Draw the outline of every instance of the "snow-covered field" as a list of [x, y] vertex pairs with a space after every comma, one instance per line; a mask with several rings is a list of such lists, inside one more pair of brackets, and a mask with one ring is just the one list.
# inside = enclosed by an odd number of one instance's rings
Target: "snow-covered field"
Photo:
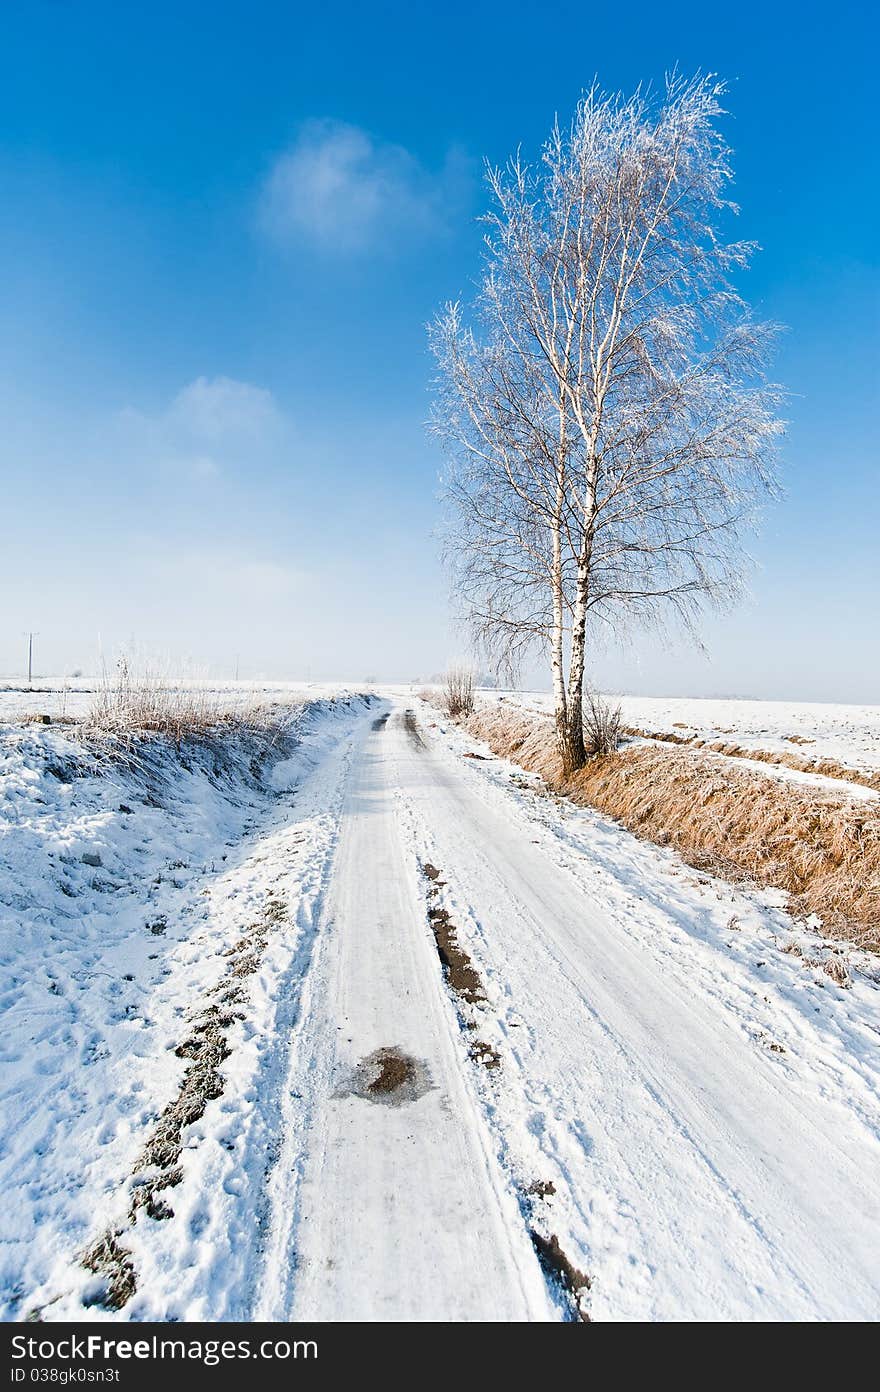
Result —
[[186, 746], [136, 742], [131, 759], [113, 758], [62, 727], [8, 724], [0, 737], [0, 1000], [4, 1078], [0, 1164], [3, 1317], [155, 1319], [687, 1319], [870, 1319], [880, 1307], [878, 980], [869, 965], [842, 988], [822, 967], [834, 951], [786, 916], [775, 893], [747, 893], [688, 867], [595, 814], [546, 796], [538, 782], [473, 742], [408, 691], [385, 691], [367, 701], [338, 691], [293, 706], [274, 745], [252, 732]]
[[[691, 734], [710, 742], [718, 740], [738, 744], [744, 748], [800, 755], [805, 759], [832, 759], [854, 768], [869, 771], [880, 769], [880, 705], [853, 705], [729, 699], [632, 697], [609, 694], [608, 699], [620, 704], [625, 725], [657, 733], [674, 733], [684, 738]], [[552, 712], [552, 698], [548, 693], [480, 691], [480, 699], [490, 702], [503, 698], [543, 712]]]
[[[0, 721], [18, 721], [30, 716], [40, 715], [81, 720], [88, 716], [102, 687], [113, 689], [115, 673], [106, 678], [90, 677], [69, 678], [59, 677], [36, 678], [31, 687], [23, 680], [0, 679]], [[284, 707], [310, 701], [331, 699], [343, 692], [364, 691], [365, 685], [357, 682], [341, 683], [260, 681], [219, 681], [204, 679], [171, 679], [167, 682], [170, 688], [197, 691], [221, 710], [236, 713], [254, 707]]]
[[[857, 769], [880, 770], [880, 705], [855, 705], [728, 699], [613, 696], [608, 698], [620, 703], [625, 724], [657, 733], [675, 732], [682, 737], [693, 735], [708, 741], [723, 740], [749, 748], [799, 755], [806, 759], [833, 759]], [[0, 720], [15, 721], [36, 713], [82, 719], [92, 706], [101, 681], [95, 678], [38, 678], [31, 689], [24, 682], [0, 679]], [[253, 706], [282, 706], [307, 700], [329, 699], [342, 690], [365, 690], [363, 683], [192, 680], [180, 683], [209, 695], [223, 709], [234, 711]], [[479, 699], [492, 702], [502, 697], [548, 713], [553, 708], [550, 693], [482, 690]], [[418, 687], [402, 685], [381, 689], [405, 698], [417, 694]]]

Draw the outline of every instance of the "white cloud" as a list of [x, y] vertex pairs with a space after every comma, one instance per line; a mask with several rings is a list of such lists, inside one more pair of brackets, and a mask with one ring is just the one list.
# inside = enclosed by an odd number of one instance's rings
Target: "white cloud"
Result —
[[143, 466], [162, 467], [186, 473], [197, 478], [209, 479], [239, 460], [249, 459], [257, 447], [266, 452], [279, 444], [288, 427], [269, 390], [223, 376], [210, 379], [202, 376], [180, 389], [166, 409], [151, 415], [127, 407], [115, 419], [114, 442], [120, 456]]
[[202, 376], [183, 388], [176, 396], [167, 415], [168, 425], [187, 431], [195, 438], [210, 441], [237, 435], [259, 436], [277, 425], [279, 415], [270, 391], [223, 376], [211, 379]]
[[452, 150], [439, 173], [426, 170], [404, 147], [375, 140], [369, 133], [354, 125], [323, 119], [306, 122], [292, 147], [277, 159], [265, 183], [260, 200], [260, 222], [264, 231], [277, 242], [308, 241], [324, 251], [354, 253], [370, 249], [386, 239], [416, 234], [423, 236], [446, 227], [451, 210], [460, 204], [467, 179], [466, 163], [460, 154]]

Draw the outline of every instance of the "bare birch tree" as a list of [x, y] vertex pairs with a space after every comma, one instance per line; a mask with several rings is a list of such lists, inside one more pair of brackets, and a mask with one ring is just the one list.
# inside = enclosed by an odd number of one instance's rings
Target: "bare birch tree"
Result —
[[439, 368], [433, 426], [448, 453], [449, 550], [463, 607], [478, 640], [499, 666], [515, 667], [530, 648], [542, 644], [550, 653], [559, 749], [567, 772], [585, 760], [582, 718], [588, 620], [658, 622], [667, 608], [691, 623], [706, 602], [727, 603], [737, 593], [742, 567], [741, 537], [761, 495], [772, 490], [779, 391], [766, 382], [765, 365], [775, 326], [755, 322], [733, 282], [755, 247], [723, 240], [721, 226], [736, 208], [729, 198], [730, 153], [717, 128], [723, 86], [708, 78], [670, 78], [660, 99], [640, 91], [628, 99], [592, 90], [581, 100], [570, 128], [555, 127], [536, 167], [517, 158], [487, 174], [493, 200], [480, 293], [469, 323], [454, 304], [431, 327], [432, 344]]

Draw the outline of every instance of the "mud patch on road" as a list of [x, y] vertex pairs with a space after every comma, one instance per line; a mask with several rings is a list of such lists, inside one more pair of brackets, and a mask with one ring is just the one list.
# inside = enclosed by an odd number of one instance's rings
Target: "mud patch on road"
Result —
[[471, 1060], [490, 1070], [501, 1066], [501, 1055], [488, 1043], [482, 1040], [475, 1040], [470, 1047], [468, 1053]]
[[339, 1092], [338, 1096], [355, 1096], [371, 1102], [394, 1106], [399, 1106], [416, 1100], [427, 1093], [433, 1086], [426, 1063], [405, 1054], [398, 1046], [382, 1047], [368, 1055], [357, 1064], [348, 1086]]
[[468, 954], [459, 944], [455, 927], [450, 918], [447, 910], [439, 907], [430, 907], [427, 913], [446, 979], [452, 990], [469, 1004], [485, 1003], [486, 997], [482, 982]]
[[458, 997], [469, 1005], [485, 1003], [487, 998], [481, 979], [469, 955], [459, 943], [456, 928], [447, 910], [433, 902], [444, 883], [439, 877], [440, 873], [431, 863], [422, 865], [422, 872], [429, 882], [428, 891], [428, 918], [447, 983]]
[[590, 1290], [591, 1278], [574, 1266], [562, 1248], [556, 1235], [552, 1233], [548, 1239], [532, 1227], [529, 1235], [545, 1275], [549, 1281], [561, 1289], [571, 1310], [571, 1319], [589, 1324], [590, 1316], [580, 1298]]

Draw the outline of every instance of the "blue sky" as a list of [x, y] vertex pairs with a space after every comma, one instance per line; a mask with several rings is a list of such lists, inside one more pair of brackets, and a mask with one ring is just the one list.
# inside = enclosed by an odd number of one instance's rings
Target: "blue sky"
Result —
[[787, 498], [766, 516], [749, 607], [705, 626], [708, 655], [640, 636], [595, 658], [601, 684], [648, 694], [728, 694], [880, 702], [877, 418], [878, 320], [878, 121], [871, 91], [879, 24], [864, 5], [631, 6], [603, 11], [581, 4], [270, 4], [263, 0], [123, 6], [78, 0], [8, 0], [0, 9], [0, 254], [4, 307], [0, 322], [0, 510], [4, 561], [0, 602], [0, 674], [21, 670], [24, 629], [37, 629], [37, 666], [44, 671], [89, 670], [127, 641], [219, 675], [276, 676], [415, 678], [438, 670], [464, 643], [451, 625], [436, 541], [438, 457], [424, 435], [430, 369], [423, 326], [446, 299], [468, 294], [479, 266], [482, 158], [537, 151], [557, 111], [565, 118], [595, 73], [604, 87], [628, 89], [671, 68], [715, 70], [729, 81], [727, 134], [735, 150], [741, 233], [764, 247], [744, 286], [763, 314], [788, 324], [776, 371], [791, 391], [783, 463]]

